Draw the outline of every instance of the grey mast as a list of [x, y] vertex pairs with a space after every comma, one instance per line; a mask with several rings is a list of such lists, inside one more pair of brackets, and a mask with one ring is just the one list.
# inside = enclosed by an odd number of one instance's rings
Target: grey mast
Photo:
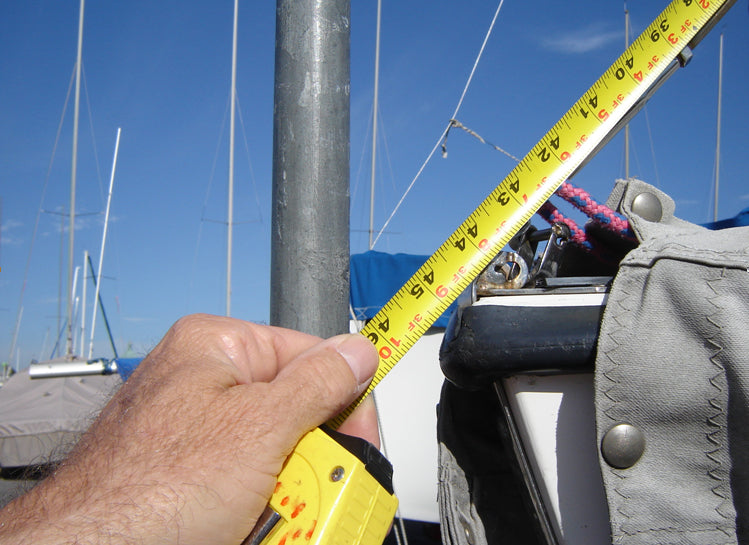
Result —
[[66, 338], [66, 359], [72, 360], [73, 338], [73, 292], [73, 274], [75, 215], [76, 189], [77, 157], [78, 131], [80, 92], [81, 64], [82, 60], [82, 41], [84, 14], [84, 0], [80, 2], [75, 83], [74, 120], [72, 150], [72, 159], [70, 193], [69, 232], [67, 291], [67, 315]]
[[325, 337], [348, 331], [349, 267], [349, 190], [350, 0], [318, 2], [307, 0], [278, 0], [276, 17], [273, 161], [273, 196], [271, 250], [271, 292], [270, 323]]

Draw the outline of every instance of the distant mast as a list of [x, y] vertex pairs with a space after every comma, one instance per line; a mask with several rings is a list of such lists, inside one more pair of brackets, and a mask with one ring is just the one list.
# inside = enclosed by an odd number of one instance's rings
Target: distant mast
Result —
[[720, 162], [721, 128], [722, 91], [723, 54], [723, 43], [724, 37], [722, 32], [720, 36], [719, 59], [718, 88], [717, 119], [716, 156], [715, 157], [715, 175], [714, 198], [714, 204], [713, 221], [718, 221], [719, 184]]
[[[97, 273], [95, 283], [94, 305], [92, 319], [92, 324], [90, 336], [90, 341], [88, 353], [88, 359], [93, 358], [93, 347], [95, 332], [97, 309], [97, 303], [101, 304], [100, 289], [101, 285], [104, 255], [110, 214], [114, 182], [121, 132], [121, 128], [117, 128], [117, 132], [107, 199], [103, 232]], [[116, 358], [117, 352], [113, 342], [112, 344], [113, 351]], [[102, 305], [102, 313], [106, 324], [106, 316], [103, 311]], [[84, 349], [82, 344], [81, 349], [81, 355]], [[85, 262], [84, 264], [84, 279], [85, 277]], [[88, 252], [85, 259], [89, 259]]]
[[72, 152], [69, 228], [67, 303], [67, 310], [66, 359], [73, 359], [73, 285], [74, 236], [75, 220], [76, 181], [77, 161], [78, 128], [80, 97], [80, 88], [82, 49], [82, 41], [84, 14], [84, 0], [80, 0], [80, 6], [77, 51], [75, 96], [74, 107], [74, 118]]
[[[630, 175], [629, 172], [629, 156], [630, 140], [629, 125], [628, 122], [625, 126], [624, 142], [625, 168], [625, 179], [629, 179]], [[624, 6], [625, 16], [625, 51], [629, 46], [629, 15], [625, 2]]]
[[237, 39], [238, 0], [234, 0], [234, 7], [232, 53], [231, 88], [230, 109], [230, 127], [229, 160], [228, 199], [227, 228], [227, 254], [226, 277], [226, 316], [231, 316], [231, 287], [233, 230], [233, 204], [234, 164], [235, 116], [236, 94], [236, 73]]
[[373, 106], [373, 121], [372, 140], [371, 163], [370, 203], [369, 230], [369, 236], [368, 249], [372, 251], [373, 247], [374, 213], [375, 187], [376, 171], [376, 148], [377, 138], [378, 104], [379, 69], [380, 47], [381, 7], [381, 0], [378, 0], [377, 5], [376, 34], [375, 60], [374, 75]]

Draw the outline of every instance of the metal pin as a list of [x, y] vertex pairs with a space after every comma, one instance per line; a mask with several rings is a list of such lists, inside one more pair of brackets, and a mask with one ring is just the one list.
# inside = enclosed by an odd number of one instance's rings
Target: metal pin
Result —
[[335, 467], [330, 474], [330, 478], [332, 482], [337, 482], [343, 479], [345, 475], [345, 471], [343, 467], [339, 466]]

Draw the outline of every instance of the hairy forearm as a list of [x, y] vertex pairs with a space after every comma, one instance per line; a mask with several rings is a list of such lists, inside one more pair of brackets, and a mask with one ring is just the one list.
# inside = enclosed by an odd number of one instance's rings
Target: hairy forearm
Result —
[[[245, 465], [235, 457], [245, 448], [228, 449], [216, 434], [227, 422], [235, 422], [231, 410], [212, 410], [212, 405], [193, 415], [172, 399], [154, 396], [147, 412], [140, 410], [147, 405], [142, 393], [149, 387], [142, 385], [133, 396], [132, 385], [125, 385], [104, 409], [67, 458], [57, 469], [33, 489], [0, 511], [0, 545], [28, 543], [44, 545], [152, 545], [181, 542], [180, 534], [199, 517], [197, 511], [206, 511], [210, 521], [216, 513], [227, 512], [229, 508], [216, 484], [232, 470]], [[249, 483], [263, 483], [263, 495], [254, 500], [260, 507], [246, 509], [241, 519], [251, 526], [253, 511], [261, 509], [275, 485], [275, 479], [246, 467], [242, 473]], [[226, 526], [217, 522], [215, 526], [206, 523], [192, 530], [190, 537], [205, 543], [203, 532], [221, 542], [233, 542], [237, 536], [223, 536]], [[204, 433], [185, 434], [199, 424]], [[221, 462], [221, 455], [229, 456]], [[231, 483], [239, 481], [231, 476]]]
[[[26, 494], [16, 499], [0, 511], [0, 545], [24, 543], [66, 545], [79, 545], [101, 543], [125, 543], [120, 541], [101, 539], [96, 529], [97, 525], [85, 516], [79, 490], [63, 476], [52, 475]], [[91, 516], [95, 516], [95, 510], [91, 510]]]
[[111, 404], [87, 433], [81, 439], [67, 459], [35, 487], [0, 510], [0, 545], [28, 543], [44, 545], [118, 545], [146, 543], [144, 537], [153, 535], [146, 526], [158, 487], [147, 486], [138, 477], [138, 471], [123, 465], [116, 455], [126, 450], [130, 455], [128, 459], [132, 464], [144, 458], [145, 452], [137, 447], [137, 443], [123, 449], [111, 422]]
[[[378, 365], [375, 347], [361, 335], [347, 335], [324, 341], [305, 334], [225, 318], [197, 315], [178, 321], [105, 407], [96, 421], [57, 470], [30, 492], [0, 511], [0, 545], [26, 544], [45, 545], [167, 545], [238, 544], [249, 534], [273, 491], [286, 457], [303, 434], [325, 421], [349, 404], [368, 384]], [[376, 419], [373, 412], [356, 427], [365, 438], [377, 437]]]
[[75, 466], [67, 466], [57, 471], [26, 494], [11, 502], [0, 513], [0, 545], [15, 545], [23, 543], [38, 545], [143, 545], [147, 543], [161, 543], [161, 538], [178, 524], [177, 520], [168, 521], [154, 517], [156, 504], [163, 502], [175, 502], [172, 494], [164, 493], [162, 487], [144, 485], [140, 483], [131, 485], [99, 479], [95, 484]]

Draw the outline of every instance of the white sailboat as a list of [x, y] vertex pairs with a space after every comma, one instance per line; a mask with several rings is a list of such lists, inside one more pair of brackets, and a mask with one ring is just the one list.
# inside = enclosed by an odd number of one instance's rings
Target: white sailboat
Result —
[[[74, 352], [74, 246], [78, 127], [84, 11], [84, 0], [80, 0], [76, 69], [76, 78], [71, 176], [68, 257], [67, 317], [65, 324], [65, 351], [64, 356], [34, 364], [10, 377], [0, 390], [0, 468], [47, 465], [62, 459], [81, 433], [87, 428], [91, 415], [97, 412], [120, 383], [119, 377], [112, 373], [114, 368], [108, 359], [89, 360]], [[107, 210], [108, 217], [118, 146], [115, 151]], [[82, 341], [78, 348], [82, 353], [85, 348]], [[106, 230], [106, 226], [102, 243], [102, 259]], [[101, 264], [99, 265], [99, 286], [101, 278]]]

